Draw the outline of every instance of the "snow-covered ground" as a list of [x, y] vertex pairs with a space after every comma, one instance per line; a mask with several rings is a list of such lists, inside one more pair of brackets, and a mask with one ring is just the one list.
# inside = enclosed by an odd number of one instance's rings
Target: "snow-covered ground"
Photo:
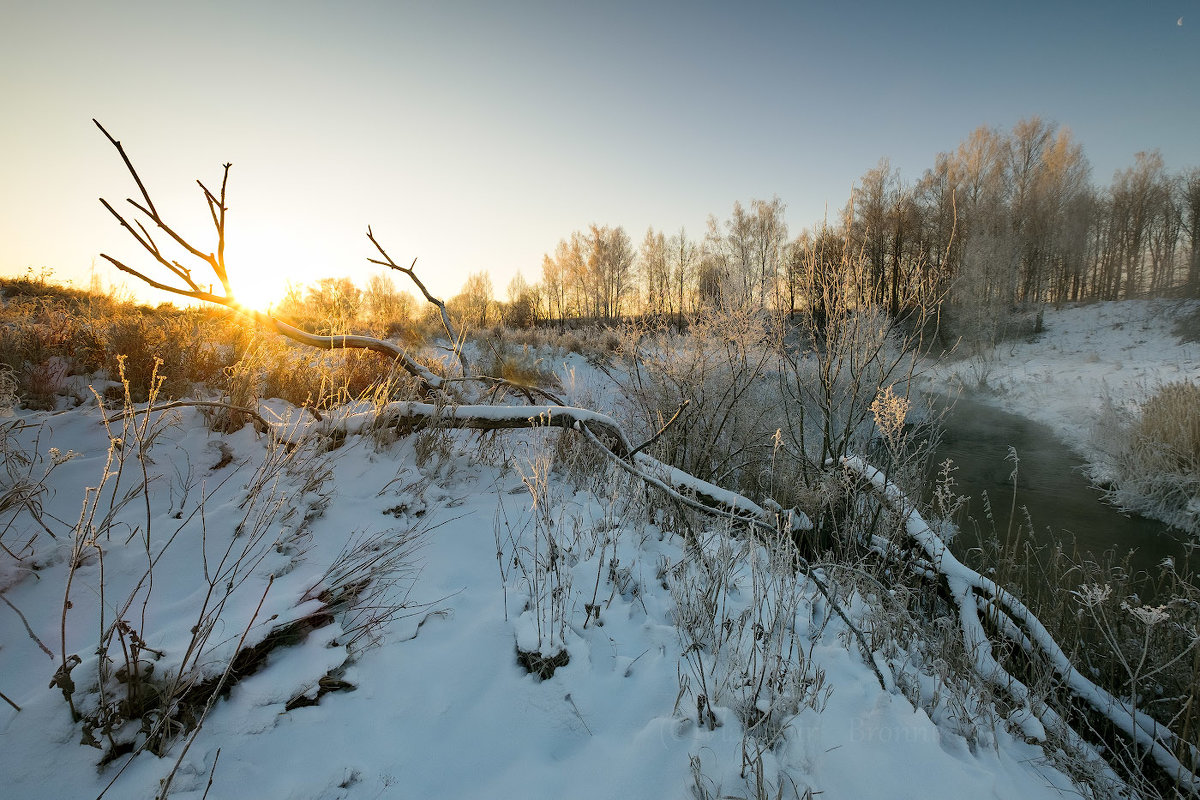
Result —
[[[687, 558], [682, 537], [644, 518], [636, 492], [620, 491], [620, 482], [574, 485], [566, 473], [538, 483], [557, 432], [506, 433], [482, 448], [473, 434], [350, 437], [308, 450], [274, 450], [248, 426], [232, 436], [210, 432], [196, 409], [176, 410], [142, 434], [120, 430], [124, 470], [117, 475], [100, 412], [95, 406], [51, 414], [18, 411], [8, 449], [33, 458], [11, 469], [48, 488], [38, 499], [47, 532], [26, 513], [5, 510], [3, 542], [21, 561], [1, 552], [0, 590], [12, 607], [0, 607], [0, 691], [22, 710], [0, 702], [0, 796], [15, 798], [97, 797], [151, 798], [178, 760], [171, 797], [260, 798], [649, 798], [754, 796], [743, 778], [743, 730], [734, 711], [716, 701], [716, 730], [697, 724], [696, 681], [678, 627], [671, 577]], [[915, 709], [901, 694], [885, 692], [821, 600], [802, 585], [794, 619], [786, 623], [806, 642], [805, 675], [824, 677], [821, 699], [800, 707], [780, 742], [763, 757], [763, 776], [786, 797], [888, 798], [1057, 797], [1073, 793], [1069, 779], [1049, 765], [1041, 749], [995, 726], [968, 740], [959, 733], [973, 721]], [[199, 676], [219, 679], [236, 644], [260, 642], [270, 629], [306, 617], [315, 620], [304, 642], [272, 650], [263, 664], [216, 703], [192, 745], [178, 737], [164, 755], [120, 755], [100, 769], [101, 750], [84, 744], [59, 686], [48, 688], [65, 654], [83, 661], [71, 671], [75, 702], [84, 715], [96, 709], [97, 644], [118, 617], [131, 627], [110, 639], [111, 670], [118, 674], [129, 646], [141, 648], [141, 670], [154, 663], [159, 681], [185, 660], [199, 620], [210, 620], [212, 633], [190, 662]], [[568, 663], [542, 682], [517, 663], [517, 640], [537, 639], [538, 608], [526, 609], [535, 592], [563, 600]], [[411, 569], [374, 574], [391, 582], [354, 610], [321, 620], [323, 591], [354, 582], [344, 575], [377, 553], [415, 543]], [[535, 589], [530, 584], [539, 529], [558, 536], [558, 575]], [[1141, 350], [1123, 350], [1101, 335], [1090, 345], [1107, 364], [1118, 358], [1132, 374], [1138, 354], [1166, 341], [1162, 333], [1139, 333]], [[733, 611], [753, 597], [745, 572], [735, 570], [727, 597]], [[1121, 308], [1096, 307], [1091, 321], [1141, 330]], [[391, 626], [363, 625], [375, 609], [408, 606]], [[1048, 362], [1025, 370], [1073, 386], [1095, 371], [1070, 379]], [[1033, 395], [1015, 368], [1004, 373], [1009, 396]], [[221, 554], [247, 553], [235, 576]], [[77, 563], [64, 622], [63, 602], [72, 558]], [[202, 616], [205, 603], [227, 596], [219, 615]], [[581, 392], [582, 375], [563, 374], [570, 393]], [[1072, 312], [1048, 316], [1049, 337]], [[114, 677], [105, 689], [119, 699], [127, 686]], [[120, 502], [145, 477], [150, 491]], [[135, 730], [115, 730], [114, 740], [136, 740]], [[317, 702], [286, 710], [299, 695]], [[84, 531], [73, 556], [73, 528]]]
[[936, 365], [926, 365], [927, 388], [934, 391], [961, 390], [980, 400], [1049, 426], [1088, 461], [1095, 478], [1102, 480], [1108, 475], [1102, 445], [1105, 431], [1096, 429], [1108, 404], [1124, 412], [1134, 412], [1163, 383], [1185, 380], [1200, 381], [1200, 342], [1185, 342], [1172, 331], [1178, 321], [1197, 309], [1197, 301], [1129, 300], [1044, 309], [1044, 331], [1031, 338], [1006, 341], [979, 355], [954, 357]]

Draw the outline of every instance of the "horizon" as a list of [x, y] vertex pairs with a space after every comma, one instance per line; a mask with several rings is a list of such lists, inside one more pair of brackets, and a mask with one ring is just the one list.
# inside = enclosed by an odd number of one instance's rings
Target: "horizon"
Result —
[[224, 1], [200, 10], [131, 3], [116, 12], [77, 2], [39, 4], [10, 12], [1, 61], [11, 123], [0, 136], [7, 152], [0, 215], [0, 274], [16, 276], [48, 267], [55, 279], [86, 288], [93, 265], [105, 283], [122, 283], [147, 303], [170, 299], [105, 266], [100, 251], [138, 263], [141, 253], [96, 199], [118, 203], [137, 191], [116, 153], [90, 122], [94, 116], [123, 144], [165, 217], [197, 241], [211, 239], [198, 180], [219, 183], [222, 162], [230, 161], [228, 254], [233, 283], [275, 285], [346, 276], [362, 287], [371, 273], [368, 224], [400, 264], [413, 260], [435, 294], [453, 296], [471, 272], [488, 271], [499, 296], [517, 271], [533, 283], [558, 241], [592, 223], [624, 227], [637, 244], [647, 227], [701, 238], [708, 215], [725, 219], [735, 203], [778, 196], [786, 203], [790, 236], [839, 215], [858, 179], [885, 157], [909, 184], [980, 125], [1005, 129], [1034, 115], [1070, 129], [1092, 164], [1092, 184], [1103, 187], [1141, 151], [1160, 150], [1170, 173], [1200, 165], [1200, 90], [1186, 76], [1200, 74], [1200, 49], [1188, 21], [1196, 2], [985, 7], [933, 2], [907, 8], [872, 2], [855, 10], [767, 2], [734, 8], [709, 4], [607, 5], [601, 9], [532, 2], [513, 8], [474, 3], [427, 7], [364, 3], [332, 8], [309, 2], [290, 6], [288, 16]]

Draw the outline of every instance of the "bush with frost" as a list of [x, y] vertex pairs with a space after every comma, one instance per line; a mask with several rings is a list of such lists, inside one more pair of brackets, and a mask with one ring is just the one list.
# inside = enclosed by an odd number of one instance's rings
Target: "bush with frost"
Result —
[[1112, 484], [1106, 492], [1107, 499], [1122, 509], [1161, 519], [1194, 535], [1200, 535], [1200, 386], [1190, 380], [1162, 384], [1123, 426], [1108, 448], [1112, 462]]

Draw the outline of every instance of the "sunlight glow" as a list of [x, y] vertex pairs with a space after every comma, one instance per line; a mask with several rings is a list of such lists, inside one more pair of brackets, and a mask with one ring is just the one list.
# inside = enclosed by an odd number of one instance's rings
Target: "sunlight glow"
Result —
[[311, 256], [306, 250], [305, 243], [299, 242], [282, 222], [273, 218], [271, 209], [255, 207], [249, 203], [245, 215], [244, 229], [231, 231], [228, 236], [225, 254], [229, 280], [235, 297], [242, 304], [256, 310], [267, 311], [286, 296], [289, 283], [303, 284], [312, 280]]
[[283, 298], [287, 289], [286, 283], [275, 277], [260, 276], [254, 273], [239, 275], [231, 275], [231, 283], [235, 297], [241, 304], [256, 310], [266, 312]]

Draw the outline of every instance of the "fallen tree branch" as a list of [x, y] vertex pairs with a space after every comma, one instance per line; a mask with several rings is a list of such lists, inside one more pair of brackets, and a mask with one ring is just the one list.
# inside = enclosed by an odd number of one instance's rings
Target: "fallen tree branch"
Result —
[[[1195, 772], [1200, 756], [1195, 747], [1182, 741], [1164, 725], [1081, 675], [1039, 619], [1010, 592], [961, 563], [949, 550], [944, 541], [931, 529], [902, 491], [881, 472], [859, 457], [845, 456], [838, 460], [842, 467], [856, 476], [904, 521], [906, 535], [917, 544], [947, 586], [955, 604], [968, 655], [973, 659], [975, 672], [988, 683], [1004, 691], [1070, 742], [1086, 744], [1084, 751], [1101, 760], [1101, 755], [1064, 721], [1058, 713], [1033, 696], [1029, 689], [1011, 674], [996, 659], [979, 614], [980, 602], [1004, 615], [996, 615], [998, 630], [1020, 647], [1031, 647], [1047, 662], [1070, 691], [1151, 755], [1153, 761], [1183, 789], [1194, 794], [1200, 792], [1200, 776]], [[1193, 764], [1189, 769], [1173, 753], [1181, 745]]]
[[257, 428], [263, 432], [269, 430], [270, 426], [266, 419], [261, 416], [257, 410], [247, 407], [216, 401], [200, 401], [182, 400], [154, 406], [149, 408], [126, 411], [108, 419], [108, 422], [116, 422], [140, 413], [162, 412], [177, 408], [187, 407], [208, 408], [218, 408], [238, 412], [251, 417], [258, 423]]
[[443, 384], [459, 382], [477, 382], [491, 388], [493, 397], [498, 389], [510, 389], [524, 396], [529, 403], [533, 403], [535, 397], [556, 405], [565, 405], [561, 399], [552, 392], [537, 386], [520, 384], [510, 380], [486, 375], [478, 375], [474, 376], [467, 376], [443, 378]]
[[[660, 490], [681, 504], [705, 514], [725, 519], [771, 535], [777, 535], [782, 527], [789, 532], [812, 529], [812, 522], [800, 511], [794, 508], [788, 526], [781, 526], [782, 520], [767, 521], [768, 512], [762, 509], [759, 517], [740, 515], [726, 508], [703, 504], [693, 496], [685, 495], [662, 479], [639, 469], [629, 460], [620, 458], [588, 429], [587, 425], [580, 425], [578, 430], [607, 457], [623, 470], [649, 485]], [[897, 687], [887, 663], [873, 651], [861, 629], [853, 623], [827, 587], [798, 551], [795, 555], [797, 568], [810, 580], [859, 643], [863, 656], [885, 691], [894, 692]], [[750, 501], [739, 495], [743, 508], [758, 507]], [[689, 488], [706, 483], [693, 477], [687, 484]], [[646, 463], [661, 463], [647, 456], [642, 456]]]
[[16, 606], [11, 603], [3, 593], [0, 593], [0, 599], [12, 610], [16, 613], [21, 620], [29, 636], [48, 657], [53, 661], [55, 657], [53, 653], [36, 635], [25, 616]]

